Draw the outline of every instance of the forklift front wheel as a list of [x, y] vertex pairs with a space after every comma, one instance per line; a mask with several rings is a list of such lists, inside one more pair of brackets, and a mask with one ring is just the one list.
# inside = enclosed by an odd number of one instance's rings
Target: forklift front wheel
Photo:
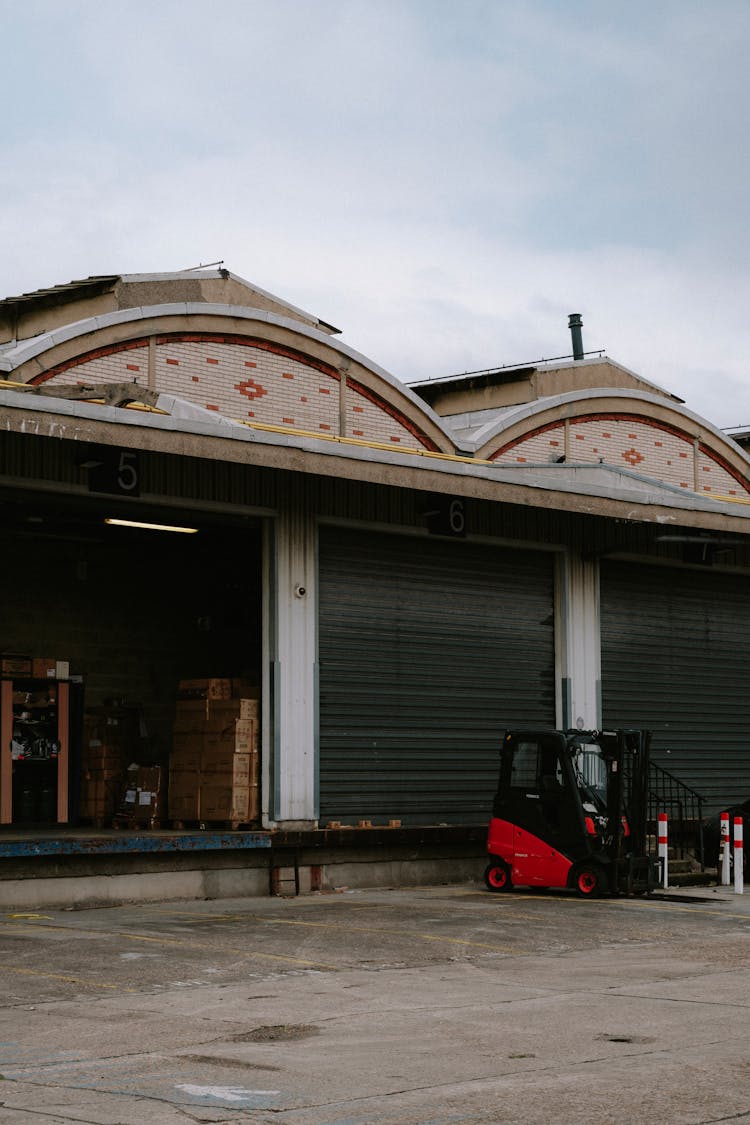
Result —
[[606, 892], [607, 887], [606, 876], [601, 867], [593, 864], [586, 864], [577, 869], [574, 876], [574, 886], [578, 895], [587, 898], [597, 897]]
[[486, 868], [484, 874], [485, 883], [488, 889], [493, 892], [504, 891], [510, 889], [511, 885], [510, 871], [506, 864], [500, 861], [490, 863]]

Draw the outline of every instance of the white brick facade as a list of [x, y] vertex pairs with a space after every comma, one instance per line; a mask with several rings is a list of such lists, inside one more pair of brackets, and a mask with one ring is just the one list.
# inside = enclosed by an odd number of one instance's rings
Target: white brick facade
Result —
[[711, 451], [699, 444], [688, 434], [664, 427], [645, 417], [601, 415], [570, 419], [523, 437], [500, 450], [492, 459], [499, 463], [519, 464], [548, 463], [564, 459], [568, 464], [603, 463], [632, 470], [640, 474], [686, 490], [728, 496], [745, 496], [750, 494], [750, 487], [736, 478]]
[[[235, 420], [336, 436], [343, 436], [405, 448], [431, 447], [387, 404], [352, 378], [346, 379], [342, 409], [342, 374], [321, 364], [290, 355], [287, 350], [259, 341], [254, 343], [187, 334], [183, 336], [156, 337], [152, 370], [149, 376], [149, 347], [147, 342], [113, 348], [53, 373], [48, 382], [72, 385], [129, 381], [178, 397]], [[345, 419], [345, 430], [342, 434], [341, 419]]]

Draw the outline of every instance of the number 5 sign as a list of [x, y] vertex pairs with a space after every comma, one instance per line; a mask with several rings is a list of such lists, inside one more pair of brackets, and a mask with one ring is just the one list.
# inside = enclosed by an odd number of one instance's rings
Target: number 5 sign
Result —
[[100, 447], [97, 453], [97, 461], [86, 462], [88, 469], [88, 485], [89, 491], [118, 495], [140, 496], [140, 465], [138, 453], [128, 450]]

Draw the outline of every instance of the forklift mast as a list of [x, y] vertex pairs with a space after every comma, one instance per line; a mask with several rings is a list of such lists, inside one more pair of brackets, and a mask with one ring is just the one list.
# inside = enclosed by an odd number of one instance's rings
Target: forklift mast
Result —
[[616, 838], [619, 843], [613, 854], [612, 859], [621, 859], [626, 854], [645, 855], [647, 846], [647, 820], [649, 796], [649, 763], [651, 732], [637, 729], [621, 729], [616, 731], [592, 732], [601, 748], [603, 758], [607, 766], [607, 809], [610, 826], [620, 825], [622, 830], [617, 832]]

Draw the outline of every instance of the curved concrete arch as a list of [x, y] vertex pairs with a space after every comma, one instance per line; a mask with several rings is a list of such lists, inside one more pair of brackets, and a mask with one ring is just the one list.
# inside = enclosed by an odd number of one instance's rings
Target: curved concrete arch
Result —
[[[674, 457], [689, 460], [688, 447], [693, 449], [693, 482], [675, 482], [694, 491], [718, 491], [702, 481], [711, 473], [712, 462], [750, 493], [750, 459], [740, 447], [710, 422], [674, 401], [641, 390], [603, 389], [569, 392], [509, 409], [474, 434], [475, 456], [501, 463], [512, 460], [528, 463], [532, 461], [602, 462], [622, 465], [622, 459], [631, 468], [657, 479], [673, 480], [671, 451]], [[607, 421], [624, 423], [622, 437], [637, 444], [625, 449], [618, 446], [618, 437], [610, 430], [603, 431], [600, 446], [590, 445], [584, 432], [577, 433], [570, 439], [571, 426], [583, 431], [586, 424]], [[646, 456], [636, 446], [645, 436], [648, 440], [651, 465], [642, 466]], [[544, 455], [545, 443], [549, 445], [549, 451]], [[656, 430], [665, 436], [657, 439]]]
[[422, 399], [387, 371], [341, 341], [290, 318], [286, 318], [266, 310], [237, 306], [186, 302], [125, 309], [94, 316], [39, 335], [0, 352], [0, 372], [17, 382], [42, 383], [108, 352], [112, 354], [135, 346], [147, 347], [150, 340], [171, 338], [228, 340], [251, 343], [295, 358], [299, 363], [327, 373], [335, 380], [343, 381], [347, 390], [383, 410], [417, 438], [422, 446], [453, 455], [457, 449], [442, 420]]

